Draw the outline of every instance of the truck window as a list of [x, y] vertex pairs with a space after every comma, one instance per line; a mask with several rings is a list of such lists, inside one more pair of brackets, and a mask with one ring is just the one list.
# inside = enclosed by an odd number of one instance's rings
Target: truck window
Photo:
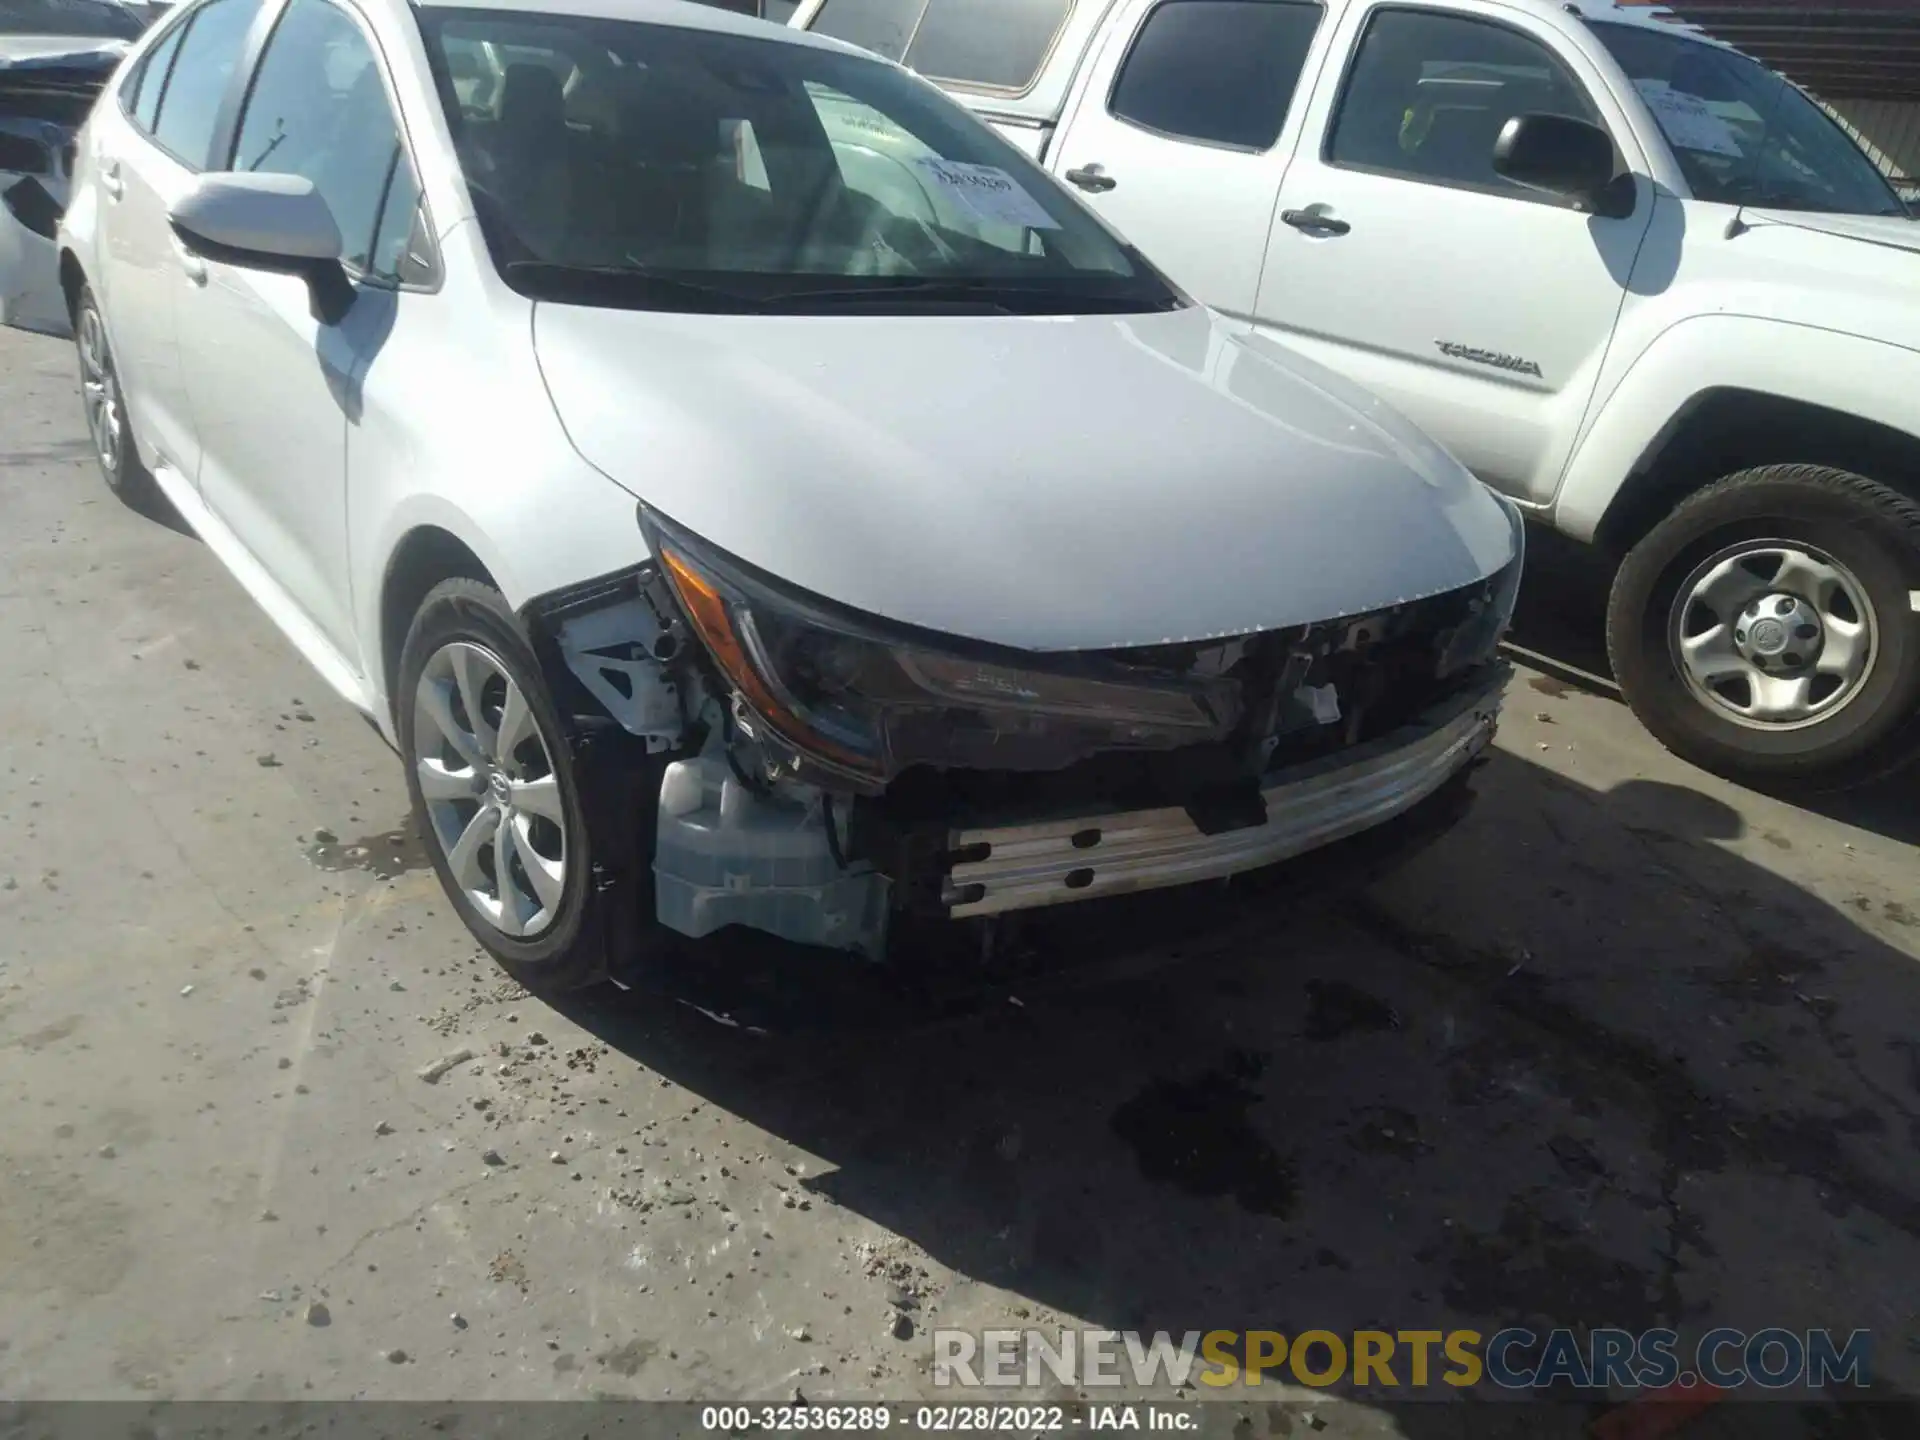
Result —
[[1543, 44], [1506, 26], [1459, 16], [1409, 10], [1390, 10], [1377, 13], [1364, 35], [1345, 84], [1327, 144], [1327, 163], [1550, 204], [1562, 202], [1504, 180], [1492, 168], [1493, 146], [1507, 120], [1522, 113], [1560, 114], [1600, 124], [1599, 116], [1582, 86]]
[[1109, 100], [1109, 111], [1117, 118], [1169, 137], [1256, 151], [1267, 149], [1277, 140], [1322, 13], [1320, 5], [1293, 0], [1165, 0], [1149, 13], [1120, 69]]
[[1833, 213], [1896, 215], [1907, 213], [1885, 177], [1828, 115], [1785, 79], [1739, 52], [1645, 27], [1595, 22], [1591, 27], [1648, 103], [1696, 199]]
[[813, 31], [852, 43], [904, 64], [929, 79], [1016, 93], [1032, 86], [1071, 7], [1071, 0], [828, 0], [809, 26]]

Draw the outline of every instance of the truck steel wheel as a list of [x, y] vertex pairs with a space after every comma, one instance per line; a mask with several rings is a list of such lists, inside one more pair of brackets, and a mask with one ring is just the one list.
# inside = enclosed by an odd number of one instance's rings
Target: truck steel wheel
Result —
[[74, 331], [80, 367], [84, 415], [96, 458], [109, 487], [124, 498], [133, 496], [148, 477], [139, 460], [128, 422], [117, 370], [102, 318], [90, 287], [83, 287], [76, 309]]
[[1863, 781], [1903, 763], [1920, 743], [1920, 622], [1912, 603], [1920, 588], [1920, 506], [1874, 480], [1824, 467], [1784, 464], [1740, 472], [1688, 498], [1634, 549], [1616, 575], [1609, 607], [1608, 642], [1615, 673], [1635, 713], [1670, 749], [1705, 768], [1736, 778], [1834, 787]]
[[472, 933], [507, 969], [529, 984], [555, 989], [597, 978], [594, 946], [581, 942], [589, 896], [589, 842], [562, 727], [518, 621], [495, 590], [474, 581], [454, 580], [436, 587], [421, 605], [403, 649], [396, 695], [397, 726], [415, 817], [444, 889]]

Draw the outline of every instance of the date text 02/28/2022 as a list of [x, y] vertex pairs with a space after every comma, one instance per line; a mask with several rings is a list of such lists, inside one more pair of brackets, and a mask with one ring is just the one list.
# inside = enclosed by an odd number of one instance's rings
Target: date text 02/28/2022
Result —
[[895, 1427], [922, 1433], [979, 1433], [1012, 1432], [1028, 1434], [1074, 1430], [1101, 1431], [1145, 1430], [1186, 1433], [1199, 1427], [1191, 1407], [1124, 1403], [1083, 1405], [1070, 1408], [1062, 1405], [997, 1405], [963, 1403], [926, 1405], [836, 1404], [726, 1405], [702, 1407], [701, 1429], [728, 1434], [787, 1431], [879, 1432]]

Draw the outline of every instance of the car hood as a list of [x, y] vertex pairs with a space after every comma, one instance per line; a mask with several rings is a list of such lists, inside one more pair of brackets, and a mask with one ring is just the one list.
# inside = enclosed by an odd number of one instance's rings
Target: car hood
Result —
[[1273, 343], [1253, 339], [1202, 309], [1124, 316], [714, 316], [541, 304], [534, 315], [534, 348], [561, 421], [584, 458], [666, 516], [740, 559], [803, 589], [873, 615], [994, 643], [1036, 650], [1106, 649], [1245, 633], [1353, 615], [1464, 586], [1500, 570], [1518, 545], [1511, 513], [1453, 459], [1385, 406]]
[[1920, 220], [1902, 216], [1846, 215], [1764, 209], [1749, 207], [1742, 213], [1748, 223], [1776, 224], [1829, 236], [1920, 252]]

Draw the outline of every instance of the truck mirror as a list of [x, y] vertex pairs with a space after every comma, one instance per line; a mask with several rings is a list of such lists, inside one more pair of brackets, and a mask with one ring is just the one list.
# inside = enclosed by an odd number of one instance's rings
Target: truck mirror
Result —
[[1517, 185], [1595, 203], [1615, 176], [1615, 154], [1612, 140], [1604, 129], [1587, 121], [1559, 114], [1531, 113], [1510, 117], [1502, 128], [1493, 148], [1492, 165], [1495, 172]]

